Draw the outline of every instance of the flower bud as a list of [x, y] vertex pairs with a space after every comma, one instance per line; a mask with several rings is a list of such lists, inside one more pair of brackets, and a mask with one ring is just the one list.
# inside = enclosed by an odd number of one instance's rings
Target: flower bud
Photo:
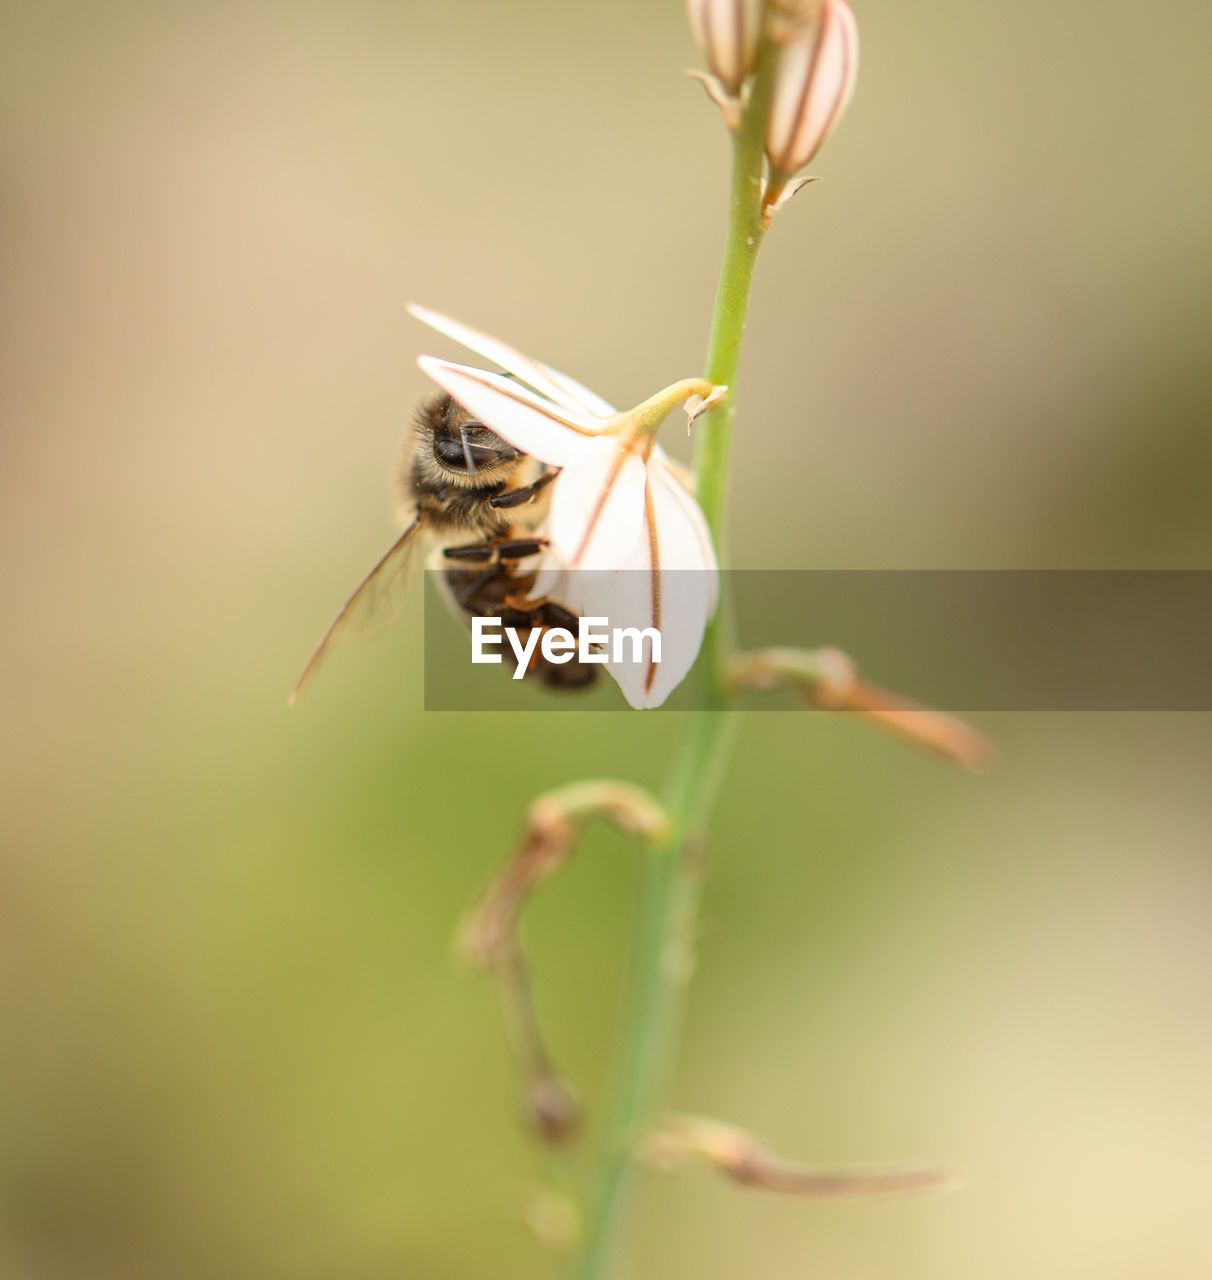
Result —
[[762, 16], [762, 0], [687, 0], [689, 23], [696, 42], [704, 52], [710, 70], [727, 92], [735, 97], [756, 66], [761, 34]]
[[804, 13], [784, 14], [776, 38], [780, 46], [765, 147], [772, 174], [773, 196], [768, 196], [767, 205], [786, 187], [786, 179], [807, 165], [815, 156], [842, 115], [853, 92], [858, 66], [858, 36], [856, 20], [846, 0], [825, 0]]

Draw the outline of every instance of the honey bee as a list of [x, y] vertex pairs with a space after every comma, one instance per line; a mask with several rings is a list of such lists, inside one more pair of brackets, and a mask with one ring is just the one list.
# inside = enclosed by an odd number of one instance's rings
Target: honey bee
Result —
[[[346, 634], [361, 633], [395, 616], [403, 603], [422, 546], [427, 540], [438, 545], [445, 595], [467, 622], [475, 616], [500, 617], [503, 626], [516, 629], [523, 640], [533, 628], [563, 627], [575, 632], [578, 617], [562, 605], [534, 593], [538, 558], [546, 543], [535, 534], [547, 512], [547, 487], [559, 472], [508, 444], [444, 393], [423, 402], [404, 447], [397, 474], [397, 489], [406, 528], [355, 589], [317, 644], [289, 697], [293, 705], [335, 643]], [[596, 666], [574, 660], [563, 664], [548, 662], [537, 645], [526, 674], [552, 688], [581, 688], [595, 682]]]

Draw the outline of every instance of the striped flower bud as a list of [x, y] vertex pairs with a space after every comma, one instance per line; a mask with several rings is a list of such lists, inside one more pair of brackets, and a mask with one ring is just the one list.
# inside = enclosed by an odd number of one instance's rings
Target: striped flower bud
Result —
[[693, 36], [705, 55], [710, 71], [726, 92], [736, 98], [745, 80], [753, 73], [757, 61], [762, 25], [762, 0], [687, 0], [688, 17]]
[[811, 162], [839, 121], [852, 95], [857, 74], [859, 45], [856, 20], [846, 0], [824, 0], [806, 11], [780, 14], [783, 19], [774, 30], [779, 45], [778, 60], [765, 146], [771, 173], [764, 204], [767, 212], [772, 214], [793, 175]]

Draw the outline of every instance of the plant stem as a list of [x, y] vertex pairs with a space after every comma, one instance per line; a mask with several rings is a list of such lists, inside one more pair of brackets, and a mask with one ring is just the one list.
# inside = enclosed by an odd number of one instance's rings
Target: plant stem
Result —
[[[706, 632], [703, 649], [708, 684], [705, 709], [694, 715], [665, 791], [665, 800], [672, 822], [670, 837], [649, 855], [638, 929], [636, 963], [619, 1080], [608, 1121], [600, 1180], [588, 1216], [583, 1249], [572, 1273], [575, 1280], [608, 1280], [612, 1271], [634, 1178], [633, 1145], [655, 1120], [666, 1072], [677, 1040], [684, 994], [693, 963], [693, 924], [701, 881], [702, 847], [718, 784], [729, 758], [738, 713], [731, 709], [724, 678], [729, 646], [728, 620], [722, 608]], [[695, 473], [697, 494], [719, 552], [723, 552], [725, 504], [735, 389], [753, 274], [763, 233], [760, 215], [767, 76], [759, 74], [749, 109], [735, 138], [730, 216], [709, 341], [705, 378], [731, 389], [726, 403], [700, 420]]]
[[727, 401], [702, 419], [697, 429], [698, 450], [695, 462], [696, 492], [718, 547], [723, 546], [725, 501], [737, 379], [754, 269], [764, 233], [760, 214], [765, 106], [764, 77], [760, 77], [740, 131], [735, 136], [729, 224], [715, 302], [704, 377], [716, 384], [731, 388]]

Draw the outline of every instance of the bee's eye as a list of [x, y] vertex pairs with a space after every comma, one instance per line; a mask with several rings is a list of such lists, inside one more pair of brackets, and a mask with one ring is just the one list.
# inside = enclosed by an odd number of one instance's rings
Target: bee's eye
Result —
[[449, 469], [472, 473], [481, 469], [488, 469], [519, 457], [518, 452], [505, 442], [488, 431], [482, 429], [475, 434], [478, 442], [473, 443], [466, 432], [459, 436], [439, 435], [434, 438], [434, 455], [442, 465]]
[[445, 437], [437, 437], [434, 443], [434, 451], [439, 461], [448, 466], [466, 470], [467, 464], [464, 456], [462, 443], [457, 438]]

